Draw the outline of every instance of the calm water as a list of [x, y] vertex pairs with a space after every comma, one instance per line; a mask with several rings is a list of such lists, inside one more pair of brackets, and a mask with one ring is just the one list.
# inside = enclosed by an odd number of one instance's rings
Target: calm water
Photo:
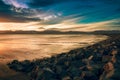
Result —
[[11, 60], [16, 59], [23, 60], [27, 59], [31, 60], [32, 59], [46, 57], [50, 57], [52, 55], [57, 54], [62, 52], [66, 52], [72, 49], [82, 47], [93, 44], [99, 41], [106, 39], [106, 36], [87, 35], [0, 35], [0, 59], [1, 61], [6, 60]]

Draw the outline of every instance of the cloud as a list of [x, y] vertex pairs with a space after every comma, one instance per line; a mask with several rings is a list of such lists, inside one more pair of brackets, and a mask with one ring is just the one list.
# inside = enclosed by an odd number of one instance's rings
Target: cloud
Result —
[[[120, 0], [81, 0], [22, 0], [24, 1], [18, 0], [0, 0], [0, 22], [19, 23], [24, 23], [28, 24], [32, 22], [36, 22], [36, 24], [30, 24], [30, 26], [32, 26], [32, 28], [30, 27], [30, 29], [33, 29], [34, 26], [37, 26], [38, 30], [41, 27], [45, 29], [50, 28], [55, 29], [57, 28], [61, 30], [68, 30], [78, 30], [82, 29], [91, 30], [104, 28], [102, 26], [111, 28], [113, 26], [114, 28], [119, 26], [119, 22], [112, 22], [108, 24], [103, 24], [103, 22], [109, 21], [111, 20], [120, 18]], [[96, 24], [95, 26], [95, 23], [99, 23], [101, 24]]]
[[32, 26], [37, 23], [35, 22], [30, 22], [26, 24], [27, 23], [22, 23], [18, 22], [18, 23], [11, 22], [7, 23], [9, 22], [3, 22], [1, 23], [0, 24], [0, 30], [38, 30], [39, 27], [37, 26]]
[[[48, 30], [53, 30], [68, 31], [88, 31], [103, 30], [120, 30], [119, 25], [120, 19], [116, 19], [105, 21], [91, 23], [85, 24], [87, 23], [76, 24], [76, 19], [72, 19], [74, 20], [66, 20], [60, 23], [52, 25], [44, 25], [40, 24], [42, 25], [38, 24], [41, 26], [45, 29]], [[36, 27], [36, 24], [35, 25]]]
[[13, 7], [22, 8], [28, 8], [27, 4], [26, 3], [31, 0], [22, 0], [24, 1], [18, 0], [2, 0], [5, 4], [15, 6]]
[[[67, 0], [33, 0], [29, 3], [27, 4], [31, 7], [36, 7], [34, 8], [39, 7], [44, 7], [49, 6], [54, 4], [58, 4], [59, 3], [69, 1]], [[68, 0], [70, 1], [72, 0]]]
[[52, 11], [40, 9], [28, 8], [24, 8], [24, 5], [23, 5], [17, 2], [21, 0], [10, 0], [8, 3], [8, 0], [2, 0], [4, 1], [0, 1], [0, 18], [1, 16], [0, 22], [31, 22], [36, 21], [40, 22], [42, 20], [47, 20], [55, 18], [60, 15], [56, 14], [55, 15]]
[[[42, 20], [38, 17], [28, 17], [34, 15], [33, 10], [32, 9], [22, 8], [17, 8], [12, 6], [8, 4], [6, 4], [0, 0], [0, 18], [1, 16], [0, 22], [25, 22], [36, 21], [40, 21]], [[41, 12], [39, 10], [36, 11]]]
[[[26, 22], [33, 21], [38, 21], [45, 20], [43, 21], [47, 24], [54, 24], [58, 23], [67, 18], [67, 16], [74, 15], [76, 15], [78, 12], [78, 15], [71, 18], [81, 17], [85, 16], [86, 18], [85, 17], [82, 21], [78, 19], [77, 23], [87, 23], [109, 20], [114, 18], [120, 16], [116, 11], [114, 10], [119, 11], [120, 6], [114, 4], [118, 4], [119, 1], [117, 0], [115, 0], [115, 3], [112, 3], [112, 0], [111, 1], [107, 0], [102, 1], [104, 0], [98, 1], [96, 3], [96, 0], [89, 1], [89, 0], [56, 0], [26, 0], [22, 1], [18, 0], [4, 0], [0, 1], [1, 5], [0, 6], [2, 9], [0, 9], [0, 16], [7, 18], [6, 17], [6, 16], [10, 19], [6, 21]], [[62, 13], [62, 15], [57, 15], [60, 13]], [[2, 20], [5, 21], [6, 19]], [[102, 5], [104, 6], [101, 6]], [[3, 8], [4, 7], [6, 8]], [[92, 17], [93, 16], [95, 17]]]

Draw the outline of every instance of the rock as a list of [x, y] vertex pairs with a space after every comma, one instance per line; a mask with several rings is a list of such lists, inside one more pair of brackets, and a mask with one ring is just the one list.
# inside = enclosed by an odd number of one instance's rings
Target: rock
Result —
[[114, 55], [111, 59], [112, 62], [115, 63], [116, 63], [116, 57]]
[[61, 74], [63, 69], [62, 68], [61, 66], [56, 66], [55, 70], [57, 74]]
[[79, 77], [74, 77], [73, 80], [83, 80]]
[[32, 63], [28, 60], [24, 60], [22, 63], [23, 66], [28, 66]]
[[111, 60], [112, 56], [107, 55], [103, 55], [102, 60], [102, 62], [107, 62]]
[[92, 60], [93, 56], [92, 54], [88, 59], [88, 60]]
[[113, 75], [112, 76], [111, 78], [110, 76], [110, 80], [120, 80], [120, 69], [116, 69]]
[[56, 76], [54, 72], [49, 68], [43, 68], [45, 69], [41, 70], [42, 71], [40, 75], [39, 76], [38, 80], [55, 80], [56, 78]]
[[19, 64], [21, 63], [17, 60], [13, 60], [10, 64]]
[[81, 70], [77, 68], [74, 66], [70, 67], [67, 71], [67, 75], [68, 74], [73, 78], [75, 76], [79, 76], [81, 74]]
[[39, 66], [35, 66], [33, 70], [32, 71], [31, 76], [30, 74], [31, 80], [37, 80], [39, 75], [38, 74], [39, 70]]
[[114, 72], [114, 67], [113, 63], [109, 62], [105, 64], [103, 68], [104, 70], [103, 74], [100, 76], [100, 80], [109, 80], [109, 78], [113, 76]]
[[108, 72], [114, 69], [114, 66], [112, 62], [107, 62], [109, 63], [105, 64], [103, 68], [105, 72]]
[[118, 51], [116, 50], [112, 50], [111, 54], [114, 55], [116, 55]]
[[69, 76], [65, 76], [62, 80], [72, 80]]
[[81, 78], [83, 78], [85, 80], [98, 80], [96, 75], [90, 71], [84, 71], [82, 74]]

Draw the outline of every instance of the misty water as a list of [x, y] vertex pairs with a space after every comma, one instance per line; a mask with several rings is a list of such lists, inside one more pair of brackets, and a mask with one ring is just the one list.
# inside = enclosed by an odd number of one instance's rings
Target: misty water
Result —
[[61, 53], [70, 51], [72, 49], [83, 47], [94, 44], [94, 43], [98, 42], [107, 38], [106, 36], [100, 35], [42, 35], [36, 34], [32, 35], [28, 34], [30, 35], [21, 35], [15, 34], [13, 35], [0, 35], [0, 60], [3, 61], [7, 61], [15, 59], [22, 60], [28, 59], [31, 60], [36, 58], [51, 57], [49, 56], [59, 54]]

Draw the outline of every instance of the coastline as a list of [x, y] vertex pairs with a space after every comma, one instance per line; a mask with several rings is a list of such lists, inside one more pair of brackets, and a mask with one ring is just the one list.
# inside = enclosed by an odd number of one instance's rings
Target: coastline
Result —
[[[36, 59], [38, 60], [29, 61], [27, 60], [20, 62], [16, 60], [8, 64], [9, 67], [14, 70], [18, 72], [23, 72], [27, 74], [34, 74], [31, 72], [35, 71], [32, 69], [36, 66], [40, 67], [39, 68], [38, 72], [39, 74], [38, 76], [39, 80], [43, 79], [46, 80], [49, 78], [49, 80], [89, 80], [105, 80], [101, 78], [103, 74], [106, 70], [105, 68], [104, 70], [104, 66], [109, 63], [112, 65], [112, 70], [117, 69], [118, 69], [118, 66], [115, 66], [119, 63], [116, 57], [116, 56], [119, 57], [119, 53], [118, 55], [119, 50], [119, 46], [120, 44], [118, 44], [119, 40], [120, 40], [120, 36], [113, 35], [109, 35], [110, 37], [106, 40], [99, 42], [90, 46], [84, 47], [85, 48], [80, 48], [72, 50], [67, 53], [63, 53], [53, 56], [50, 58]], [[110, 78], [112, 77], [114, 78], [113, 74], [112, 76], [106, 78]], [[107, 49], [109, 47], [111, 47], [111, 49]], [[47, 74], [51, 75], [47, 77]], [[117, 50], [117, 51], [115, 54], [114, 52]], [[101, 53], [98, 55], [96, 54]], [[109, 64], [108, 67], [110, 67]], [[105, 51], [106, 50], [106, 53]], [[90, 79], [91, 78], [93, 79]]]

